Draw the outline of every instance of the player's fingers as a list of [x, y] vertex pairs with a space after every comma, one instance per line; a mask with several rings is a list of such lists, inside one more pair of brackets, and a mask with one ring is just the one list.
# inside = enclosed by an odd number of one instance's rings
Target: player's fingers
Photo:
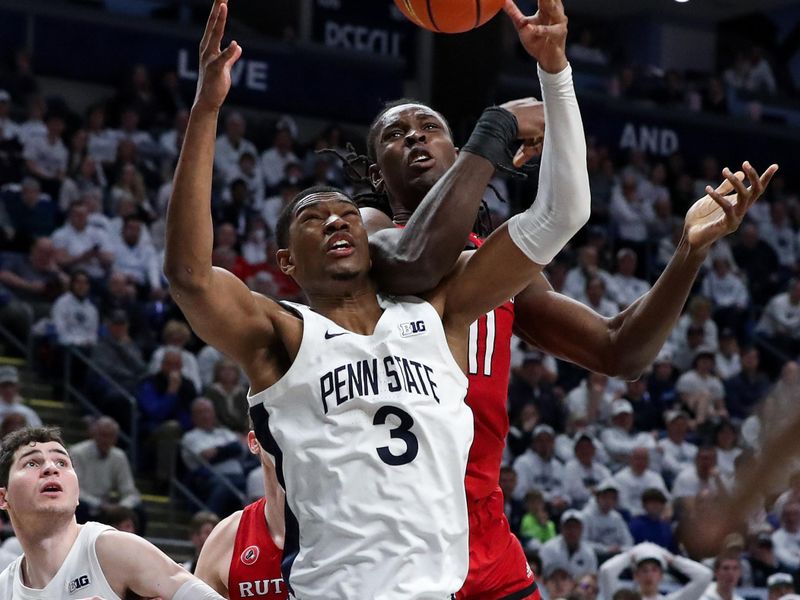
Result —
[[209, 39], [209, 45], [208, 49], [212, 52], [220, 52], [221, 44], [224, 33], [227, 19], [228, 4], [222, 1], [219, 8], [219, 14], [212, 30], [211, 36]]
[[779, 169], [779, 165], [775, 164], [771, 164], [765, 172], [761, 175], [760, 180], [762, 187], [762, 191], [767, 187], [772, 178]]
[[739, 198], [743, 199], [747, 197], [748, 191], [744, 184], [745, 175], [742, 171], [732, 172], [729, 168], [725, 167], [723, 170], [723, 176], [731, 183]]
[[525, 143], [520, 146], [515, 155], [512, 162], [515, 168], [520, 168], [534, 157], [538, 155], [541, 147], [541, 145], [534, 140], [526, 140]]
[[720, 206], [727, 216], [733, 216], [734, 205], [728, 197], [724, 196], [715, 190], [709, 185], [707, 185], [705, 190], [708, 196], [710, 197]]
[[221, 55], [220, 54], [220, 59], [223, 63], [225, 67], [231, 67], [240, 57], [242, 52], [242, 48], [236, 41], [232, 41]]
[[506, 13], [511, 19], [517, 29], [522, 28], [525, 24], [525, 15], [522, 13], [513, 0], [505, 0], [505, 3], [503, 9]]
[[211, 10], [209, 16], [200, 45], [200, 50], [203, 54], [208, 46], [208, 42], [217, 19], [219, 12], [219, 8], [221, 3], [220, 0], [215, 0]]
[[552, 25], [545, 25], [539, 24], [539, 16], [524, 17], [524, 25], [531, 25], [531, 31], [536, 35], [541, 37], [552, 36], [559, 36], [564, 34], [566, 30], [564, 23], [559, 23]]

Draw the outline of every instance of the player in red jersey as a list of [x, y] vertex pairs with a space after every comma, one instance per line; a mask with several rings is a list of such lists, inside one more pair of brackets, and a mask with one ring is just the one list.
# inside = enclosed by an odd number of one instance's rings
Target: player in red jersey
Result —
[[[501, 459], [508, 427], [506, 404], [512, 331], [551, 354], [600, 373], [633, 378], [651, 364], [675, 324], [700, 267], [713, 242], [737, 229], [748, 208], [762, 193], [777, 168], [773, 165], [761, 176], [746, 162], [743, 166], [752, 187], [743, 185], [744, 174], [723, 170], [724, 183], [699, 201], [687, 212], [682, 240], [668, 268], [649, 292], [613, 318], [603, 318], [585, 306], [553, 291], [543, 276], [514, 299], [478, 320], [471, 328], [469, 355], [470, 384], [467, 401], [474, 413], [475, 434], [467, 468], [466, 483], [470, 514], [470, 572], [458, 598], [489, 600], [535, 598], [539, 595], [518, 540], [512, 535], [503, 511], [503, 497], [498, 485]], [[413, 268], [407, 278], [397, 276], [391, 268], [413, 256], [412, 249], [398, 244], [394, 229], [414, 218], [438, 227], [463, 240], [473, 222], [484, 191], [497, 164], [468, 152], [457, 153], [446, 121], [439, 113], [420, 103], [404, 101], [390, 105], [375, 118], [367, 139], [371, 184], [388, 201], [393, 219], [374, 207], [361, 209], [369, 231], [374, 268], [384, 290], [410, 294], [435, 285], [446, 272], [430, 269], [422, 282]], [[545, 72], [558, 73], [565, 68], [566, 19], [561, 0], [540, 0], [537, 15], [525, 18], [510, 0], [505, 8], [518, 30], [521, 42]], [[521, 130], [531, 131], [530, 106], [504, 105], [516, 116]], [[471, 240], [473, 248], [481, 243], [473, 234]], [[560, 127], [557, 122], [547, 124], [551, 128]], [[380, 276], [383, 269], [392, 276]]]
[[275, 468], [268, 456], [261, 449], [251, 430], [248, 435], [249, 449], [260, 457], [265, 485], [265, 497], [226, 518], [217, 525], [208, 538], [199, 556], [195, 575], [229, 600], [284, 600], [288, 598], [288, 589], [281, 573], [284, 523], [283, 518], [284, 497], [275, 477]]

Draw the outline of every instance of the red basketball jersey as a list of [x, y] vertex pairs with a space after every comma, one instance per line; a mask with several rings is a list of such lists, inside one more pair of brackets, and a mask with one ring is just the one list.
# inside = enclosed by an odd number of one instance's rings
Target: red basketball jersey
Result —
[[265, 507], [266, 499], [263, 498], [244, 508], [236, 534], [228, 581], [229, 596], [230, 600], [246, 600], [250, 599], [287, 600], [288, 590], [281, 573], [282, 550], [275, 545], [270, 535], [265, 516]]
[[[509, 426], [507, 407], [510, 361], [510, 347], [514, 318], [514, 303], [510, 300], [480, 318], [470, 326], [468, 354], [468, 371], [469, 385], [466, 400], [474, 414], [474, 437], [468, 460], [465, 483], [468, 501], [487, 497], [498, 488], [499, 472]], [[484, 241], [472, 233], [469, 240], [479, 248]]]

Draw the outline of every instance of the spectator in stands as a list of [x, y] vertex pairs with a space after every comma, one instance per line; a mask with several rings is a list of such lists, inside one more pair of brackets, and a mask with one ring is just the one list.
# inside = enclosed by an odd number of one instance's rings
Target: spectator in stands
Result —
[[788, 489], [781, 493], [775, 501], [772, 508], [772, 513], [778, 515], [782, 514], [784, 507], [791, 502], [800, 502], [800, 471], [796, 471], [790, 475]]
[[793, 577], [787, 573], [776, 572], [768, 577], [766, 581], [766, 586], [768, 590], [768, 596], [767, 600], [777, 600], [794, 593], [795, 589]]
[[78, 511], [79, 523], [90, 519], [97, 520], [105, 512], [118, 505], [134, 510], [139, 514], [140, 525], [145, 525], [142, 518], [145, 514], [142, 506], [140, 493], [136, 487], [128, 458], [124, 452], [116, 446], [119, 434], [119, 426], [115, 420], [107, 416], [101, 416], [89, 427], [90, 439], [77, 443], [70, 448], [70, 453], [76, 473], [80, 482], [80, 503]]
[[499, 486], [503, 494], [504, 502], [504, 512], [509, 523], [511, 530], [514, 534], [519, 536], [520, 525], [522, 518], [525, 513], [525, 504], [521, 501], [514, 498], [513, 494], [517, 484], [517, 477], [516, 473], [512, 467], [505, 465], [500, 468]]
[[126, 507], [118, 505], [114, 505], [105, 511], [103, 515], [103, 523], [111, 526], [118, 530], [134, 534], [140, 534], [141, 530], [136, 512]]
[[42, 421], [35, 411], [31, 408], [23, 403], [20, 393], [19, 382], [19, 376], [17, 368], [11, 365], [2, 365], [0, 368], [0, 420], [11, 414], [15, 414], [24, 417], [24, 426], [37, 427], [42, 426]]
[[[225, 484], [220, 475], [238, 490], [244, 491], [246, 482], [242, 462], [244, 447], [238, 435], [230, 429], [220, 426], [216, 418], [213, 404], [207, 398], [199, 397], [192, 402], [191, 411], [193, 428], [185, 434], [181, 442], [183, 461], [188, 470], [192, 488], [201, 496], [211, 511], [218, 515], [226, 516], [242, 505], [240, 501]], [[197, 458], [202, 458], [206, 465]]]
[[[114, 132], [118, 141], [118, 147], [117, 162], [120, 163], [119, 147], [126, 142], [132, 143], [139, 153], [152, 153], [154, 149], [154, 140], [148, 132], [140, 129], [140, 125], [142, 117], [140, 111], [134, 106], [125, 106], [120, 113], [120, 127]], [[122, 163], [126, 162], [124, 158]]]
[[[131, 395], [135, 394], [139, 380], [147, 374], [147, 366], [140, 349], [129, 335], [129, 319], [125, 310], [117, 309], [106, 320], [108, 334], [102, 337], [92, 351], [91, 357], [100, 370]], [[95, 381], [94, 394], [103, 412], [114, 417], [123, 427], [125, 431], [130, 431], [130, 407], [127, 400], [117, 391], [116, 387], [109, 385], [105, 380]]]
[[[711, 570], [701, 564], [684, 557], [674, 555], [652, 543], [641, 543], [605, 562], [600, 569], [599, 581], [602, 598], [612, 598], [614, 593], [622, 586], [621, 573], [630, 566], [633, 570], [633, 579], [643, 599], [650, 600], [699, 600], [713, 577]], [[665, 596], [661, 595], [659, 590], [665, 571], [669, 565], [690, 580], [679, 589]]]
[[50, 236], [55, 229], [58, 216], [58, 209], [50, 196], [42, 193], [39, 181], [32, 177], [25, 177], [22, 182], [20, 187], [12, 186], [3, 193], [5, 208], [13, 231], [12, 236], [11, 249], [21, 252], [27, 252], [36, 238]]
[[152, 355], [149, 368], [151, 373], [156, 372], [161, 364], [162, 358], [168, 348], [176, 349], [182, 354], [182, 373], [194, 386], [196, 391], [200, 391], [203, 387], [199, 372], [199, 368], [196, 357], [192, 353], [185, 349], [191, 338], [191, 331], [185, 321], [171, 320], [166, 323], [162, 335], [163, 345], [156, 350]]
[[694, 465], [687, 467], [678, 474], [673, 485], [672, 492], [674, 498], [693, 498], [701, 493], [710, 494], [714, 496], [727, 492], [725, 486], [722, 475], [717, 467], [717, 458], [716, 447], [709, 445], [704, 445], [699, 448], [695, 456]]
[[710, 76], [703, 91], [702, 100], [702, 111], [709, 113], [721, 115], [727, 115], [729, 112], [727, 96], [724, 85], [720, 77], [716, 76]]
[[510, 421], [509, 431], [506, 440], [506, 447], [511, 459], [515, 458], [526, 452], [531, 445], [533, 432], [536, 426], [540, 424], [540, 419], [537, 407], [532, 403], [526, 403], [517, 412]]
[[606, 422], [610, 416], [613, 396], [608, 387], [608, 379], [607, 375], [590, 372], [580, 383], [567, 394], [565, 401], [570, 419], [584, 419], [589, 423]]
[[674, 354], [670, 344], [666, 344], [659, 353], [654, 362], [652, 370], [648, 377], [648, 391], [655, 402], [665, 407], [672, 407], [676, 403], [677, 397], [677, 393], [674, 386], [678, 376], [677, 370], [674, 365]]
[[594, 550], [600, 563], [618, 553], [629, 549], [634, 544], [633, 539], [621, 514], [616, 510], [619, 494], [618, 486], [613, 478], [607, 478], [594, 488], [595, 502], [589, 502], [583, 510], [584, 528], [584, 538]]
[[578, 265], [568, 271], [564, 284], [563, 293], [573, 298], [577, 299], [585, 294], [586, 286], [589, 279], [596, 276], [601, 278], [606, 282], [608, 288], [611, 281], [611, 275], [606, 271], [599, 267], [598, 260], [599, 260], [597, 248], [593, 246], [587, 245], [580, 248], [578, 255]]
[[27, 420], [25, 416], [16, 412], [5, 415], [0, 422], [0, 439], [13, 432], [24, 428], [28, 426]]
[[658, 441], [658, 447], [662, 457], [662, 473], [668, 482], [672, 482], [679, 473], [693, 464], [698, 447], [686, 440], [689, 426], [689, 418], [685, 412], [678, 410], [670, 410], [665, 413], [666, 429], [667, 436]]
[[563, 430], [565, 414], [562, 402], [557, 397], [552, 385], [546, 381], [546, 375], [543, 365], [544, 356], [538, 351], [527, 351], [524, 355], [521, 366], [516, 369], [511, 378], [508, 395], [509, 405], [509, 412], [513, 420], [517, 416], [521, 408], [526, 404], [532, 403], [536, 406], [540, 421], [549, 425], [556, 430]]
[[543, 495], [549, 506], [558, 513], [562, 511], [569, 503], [563, 488], [563, 466], [554, 455], [554, 442], [555, 434], [553, 428], [545, 424], [540, 424], [534, 429], [531, 446], [526, 452], [515, 460], [513, 466], [517, 474], [518, 480], [515, 497], [521, 500], [531, 490], [538, 489]]
[[79, 200], [70, 207], [67, 218], [67, 222], [53, 233], [52, 239], [57, 251], [57, 259], [62, 268], [73, 269], [78, 268], [84, 270], [93, 280], [102, 281], [113, 261], [113, 249], [106, 234], [102, 230], [89, 226], [89, 210], [87, 204]]
[[743, 326], [750, 300], [746, 287], [740, 276], [732, 272], [729, 260], [724, 256], [716, 256], [712, 262], [713, 267], [703, 280], [700, 292], [711, 300], [714, 308], [713, 319], [720, 328], [727, 327], [739, 332]]
[[595, 459], [596, 451], [596, 443], [594, 439], [586, 430], [574, 436], [574, 457], [565, 464], [563, 473], [564, 481], [564, 491], [574, 508], [582, 508], [591, 498], [595, 488], [600, 482], [609, 478], [611, 474], [607, 467]]
[[659, 490], [669, 500], [669, 495], [665, 484], [661, 476], [656, 472], [649, 469], [649, 449], [644, 447], [637, 447], [630, 453], [629, 465], [614, 475], [614, 479], [620, 494], [620, 508], [632, 516], [636, 516], [646, 512], [642, 502], [642, 495], [645, 490], [652, 488]]
[[214, 381], [204, 389], [203, 395], [212, 401], [220, 424], [236, 432], [246, 434], [249, 429], [248, 416], [247, 388], [242, 384], [241, 370], [235, 362], [223, 356], [216, 364], [214, 368]]
[[796, 234], [791, 225], [785, 202], [781, 200], [775, 200], [770, 206], [770, 219], [760, 224], [760, 237], [772, 246], [782, 268], [787, 272], [792, 272], [797, 261]]
[[770, 299], [756, 328], [756, 332], [762, 335], [772, 344], [789, 355], [795, 355], [800, 354], [800, 278], [789, 281], [788, 291], [778, 294]]
[[108, 166], [114, 163], [116, 159], [118, 141], [118, 137], [113, 131], [106, 127], [106, 112], [105, 107], [101, 104], [94, 104], [88, 111], [86, 122], [88, 137], [87, 146], [88, 156], [99, 164]]
[[[679, 369], [686, 370], [690, 368], [697, 349], [701, 345], [708, 347], [715, 352], [718, 345], [718, 328], [712, 317], [712, 305], [709, 299], [697, 294], [689, 300], [687, 312], [680, 317], [671, 337], [672, 342], [676, 349], [675, 364]], [[699, 330], [700, 338], [696, 338]]]
[[135, 208], [135, 214], [150, 221], [155, 220], [156, 212], [149, 200], [143, 176], [135, 164], [131, 162], [124, 162], [120, 167], [115, 181], [110, 193], [111, 209], [112, 213], [117, 214], [119, 204], [124, 200], [131, 201]]
[[0, 89], [0, 141], [4, 141], [19, 138], [19, 125], [10, 117], [11, 97], [8, 91], [4, 89]]
[[173, 126], [161, 134], [159, 138], [159, 145], [164, 156], [165, 162], [172, 164], [178, 157], [188, 123], [189, 117], [189, 111], [183, 107], [175, 112], [173, 119]]
[[555, 600], [561, 598], [567, 598], [574, 589], [576, 585], [576, 583], [570, 574], [567, 564], [559, 562], [551, 562], [553, 563], [544, 564], [541, 572], [547, 599]]
[[649, 488], [644, 490], [641, 496], [641, 502], [644, 509], [643, 514], [635, 516], [630, 520], [629, 527], [635, 543], [650, 542], [669, 550], [676, 551], [676, 546], [670, 521], [671, 512], [668, 508], [666, 496], [662, 490], [655, 488]]
[[784, 506], [781, 516], [781, 527], [772, 534], [772, 540], [776, 557], [782, 568], [794, 573], [800, 569], [800, 502], [789, 502]]
[[[265, 188], [264, 175], [258, 162], [256, 153], [246, 151], [241, 154], [234, 170], [230, 173], [227, 181], [229, 185], [238, 180], [244, 181], [246, 192], [246, 206], [253, 208], [261, 207], [266, 199], [265, 192]], [[230, 201], [230, 195], [225, 199]]]
[[779, 572], [779, 564], [774, 552], [774, 548], [770, 530], [764, 529], [755, 534], [749, 536], [748, 541], [748, 549], [747, 558], [751, 572], [752, 584], [757, 587], [768, 587], [769, 578], [773, 575]]
[[24, 149], [23, 156], [26, 162], [26, 168], [29, 174], [38, 179], [44, 192], [52, 198], [58, 198], [62, 180], [66, 177], [69, 159], [69, 153], [62, 140], [65, 126], [64, 118], [55, 111], [47, 115], [45, 122], [47, 130], [46, 136], [29, 138], [24, 139]]
[[143, 436], [152, 435], [166, 420], [177, 420], [185, 430], [189, 427], [189, 407], [196, 394], [195, 388], [191, 381], [181, 375], [182, 361], [182, 355], [179, 350], [169, 348], [164, 351], [161, 359], [159, 371], [144, 378], [137, 388], [136, 398], [140, 413], [140, 430]]
[[606, 298], [606, 284], [602, 278], [596, 276], [588, 278], [583, 294], [576, 299], [589, 307], [597, 313], [608, 318], [615, 316], [619, 313], [619, 307], [615, 302]]
[[647, 380], [644, 376], [640, 378], [626, 382], [626, 388], [624, 392], [624, 398], [630, 402], [633, 408], [634, 421], [633, 430], [643, 432], [656, 432], [664, 429], [663, 412], [667, 407], [663, 405], [655, 398], [651, 396], [647, 388]]
[[701, 346], [696, 350], [692, 365], [692, 369], [680, 376], [676, 384], [676, 389], [679, 394], [682, 405], [692, 417], [696, 425], [701, 425], [711, 418], [727, 416], [724, 400], [724, 389], [721, 381], [714, 372], [715, 352], [712, 348]]
[[738, 243], [733, 246], [733, 254], [737, 264], [747, 279], [748, 290], [755, 304], [764, 305], [775, 292], [780, 280], [780, 274], [778, 257], [771, 245], [759, 237], [759, 227], [754, 223], [744, 223], [740, 229]]
[[741, 357], [738, 342], [735, 334], [733, 330], [728, 327], [720, 331], [719, 348], [715, 357], [715, 372], [722, 380], [726, 380], [735, 376], [741, 371]]
[[292, 117], [284, 116], [277, 123], [272, 146], [261, 155], [261, 166], [268, 188], [273, 188], [285, 177], [287, 165], [294, 163], [300, 164], [300, 161], [294, 152], [294, 146], [297, 136], [297, 127]]
[[653, 437], [645, 433], [638, 433], [633, 431], [634, 418], [632, 405], [628, 400], [619, 399], [613, 402], [612, 409], [611, 426], [604, 428], [601, 434], [601, 440], [607, 452], [614, 464], [619, 465], [626, 464], [635, 448], [651, 449], [655, 447], [655, 441]]
[[741, 448], [737, 445], [738, 439], [738, 431], [731, 421], [722, 418], [717, 424], [714, 431], [714, 442], [716, 450], [717, 467], [723, 479], [734, 477], [736, 459], [742, 452]]
[[90, 286], [90, 278], [86, 271], [79, 269], [72, 272], [70, 279], [69, 290], [58, 298], [53, 305], [51, 314], [55, 329], [58, 343], [65, 346], [77, 346], [87, 349], [92, 347], [98, 340], [99, 314], [97, 309], [89, 298]]
[[59, 268], [55, 258], [55, 250], [52, 242], [49, 238], [41, 237], [33, 243], [27, 256], [9, 256], [0, 267], [0, 297], [4, 288], [14, 295], [6, 303], [0, 306], [0, 321], [23, 341], [27, 340], [28, 334], [35, 321], [49, 315], [52, 302], [66, 289], [70, 278]]
[[653, 100], [658, 104], [677, 108], [684, 107], [686, 103], [686, 85], [682, 74], [678, 71], [674, 69], [668, 69], [664, 75], [663, 79], [653, 93]]
[[753, 93], [760, 94], [767, 94], [772, 95], [776, 93], [777, 89], [775, 78], [769, 63], [765, 58], [763, 49], [759, 47], [753, 47], [750, 52], [749, 59], [749, 66], [744, 84], [744, 89]]
[[620, 309], [626, 308], [650, 289], [650, 285], [645, 281], [636, 277], [635, 276], [637, 265], [637, 256], [635, 252], [628, 248], [623, 248], [618, 251], [616, 256], [617, 262], [617, 271], [612, 277], [612, 282], [610, 288], [610, 294], [615, 302], [619, 305]]
[[641, 197], [639, 186], [639, 178], [632, 171], [627, 171], [621, 177], [620, 183], [612, 192], [610, 211], [612, 221], [616, 223], [621, 244], [633, 250], [641, 262], [648, 237], [648, 225], [655, 217], [651, 202]]
[[567, 48], [567, 55], [571, 61], [600, 65], [604, 65], [608, 64], [608, 57], [604, 51], [595, 45], [593, 33], [590, 28], [583, 28], [580, 33], [577, 41], [570, 43]]
[[215, 146], [215, 170], [223, 177], [223, 181], [228, 180], [236, 170], [240, 158], [245, 152], [257, 155], [257, 150], [254, 144], [245, 137], [247, 124], [243, 116], [237, 112], [232, 112], [227, 117], [225, 123], [225, 132], [217, 138]]
[[70, 171], [69, 176], [63, 181], [58, 200], [58, 207], [64, 214], [68, 211], [71, 204], [83, 198], [93, 197], [99, 199], [104, 196], [106, 182], [102, 167], [90, 156], [82, 156], [76, 169]]
[[525, 512], [521, 519], [519, 526], [519, 537], [526, 548], [533, 548], [540, 549], [541, 545], [556, 537], [556, 528], [548, 513], [543, 495], [539, 490], [534, 489], [528, 492], [524, 497]]
[[736, 588], [740, 580], [742, 574], [739, 556], [728, 554], [721, 554], [715, 558], [713, 571], [715, 581], [709, 584], [700, 600], [745, 600], [735, 592]]
[[207, 539], [220, 520], [218, 516], [212, 512], [203, 510], [195, 513], [192, 517], [189, 524], [189, 537], [194, 550], [193, 558], [182, 565], [189, 573], [194, 573], [199, 555]]
[[161, 282], [161, 266], [152, 244], [143, 239], [142, 233], [145, 226], [140, 218], [136, 216], [130, 216], [125, 219], [121, 236], [113, 241], [113, 248], [112, 252], [114, 256], [113, 269], [126, 275], [129, 281], [136, 286], [140, 298], [162, 299], [165, 294]]
[[48, 130], [44, 121], [44, 117], [46, 109], [46, 104], [43, 97], [38, 93], [28, 97], [26, 104], [26, 120], [20, 124], [20, 133], [19, 137], [20, 141], [24, 141], [31, 140], [35, 138], [46, 138], [48, 134]]
[[103, 292], [100, 303], [101, 315], [107, 319], [117, 310], [122, 310], [128, 315], [129, 323], [129, 332], [132, 338], [145, 354], [153, 350], [154, 338], [154, 328], [148, 320], [145, 310], [145, 305], [136, 299], [136, 287], [129, 283], [126, 275], [120, 272], [112, 271], [108, 278], [106, 288]]
[[582, 538], [583, 532], [583, 516], [579, 511], [571, 509], [564, 512], [560, 519], [561, 533], [544, 544], [539, 552], [544, 565], [552, 563], [567, 565], [568, 571], [573, 580], [577, 580], [587, 574], [594, 574], [597, 570], [597, 559], [593, 550]]

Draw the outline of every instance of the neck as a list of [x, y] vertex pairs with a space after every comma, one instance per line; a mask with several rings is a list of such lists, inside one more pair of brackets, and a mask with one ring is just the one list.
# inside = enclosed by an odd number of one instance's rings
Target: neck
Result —
[[725, 600], [732, 600], [734, 588], [731, 586], [717, 582], [716, 587], [717, 585], [717, 593]]
[[411, 198], [407, 198], [403, 201], [390, 196], [389, 201], [393, 216], [394, 223], [404, 225], [408, 222], [412, 215], [424, 198], [427, 191], [417, 197]]
[[73, 513], [68, 520], [55, 525], [51, 519], [34, 518], [29, 526], [14, 528], [24, 552], [25, 557], [22, 566], [22, 578], [26, 586], [36, 589], [44, 588], [54, 577], [64, 562], [81, 530]]
[[[275, 481], [276, 485], [268, 485], [266, 490], [265, 517], [272, 540], [278, 548], [283, 549], [285, 537], [285, 523], [284, 514], [285, 496], [283, 491]], [[264, 470], [265, 477], [270, 478], [270, 474], [262, 465], [262, 470]]]
[[355, 333], [367, 335], [371, 335], [383, 311], [379, 305], [374, 285], [370, 282], [365, 285], [344, 294], [331, 295], [308, 293], [310, 307], [318, 313], [328, 318], [344, 328]]

